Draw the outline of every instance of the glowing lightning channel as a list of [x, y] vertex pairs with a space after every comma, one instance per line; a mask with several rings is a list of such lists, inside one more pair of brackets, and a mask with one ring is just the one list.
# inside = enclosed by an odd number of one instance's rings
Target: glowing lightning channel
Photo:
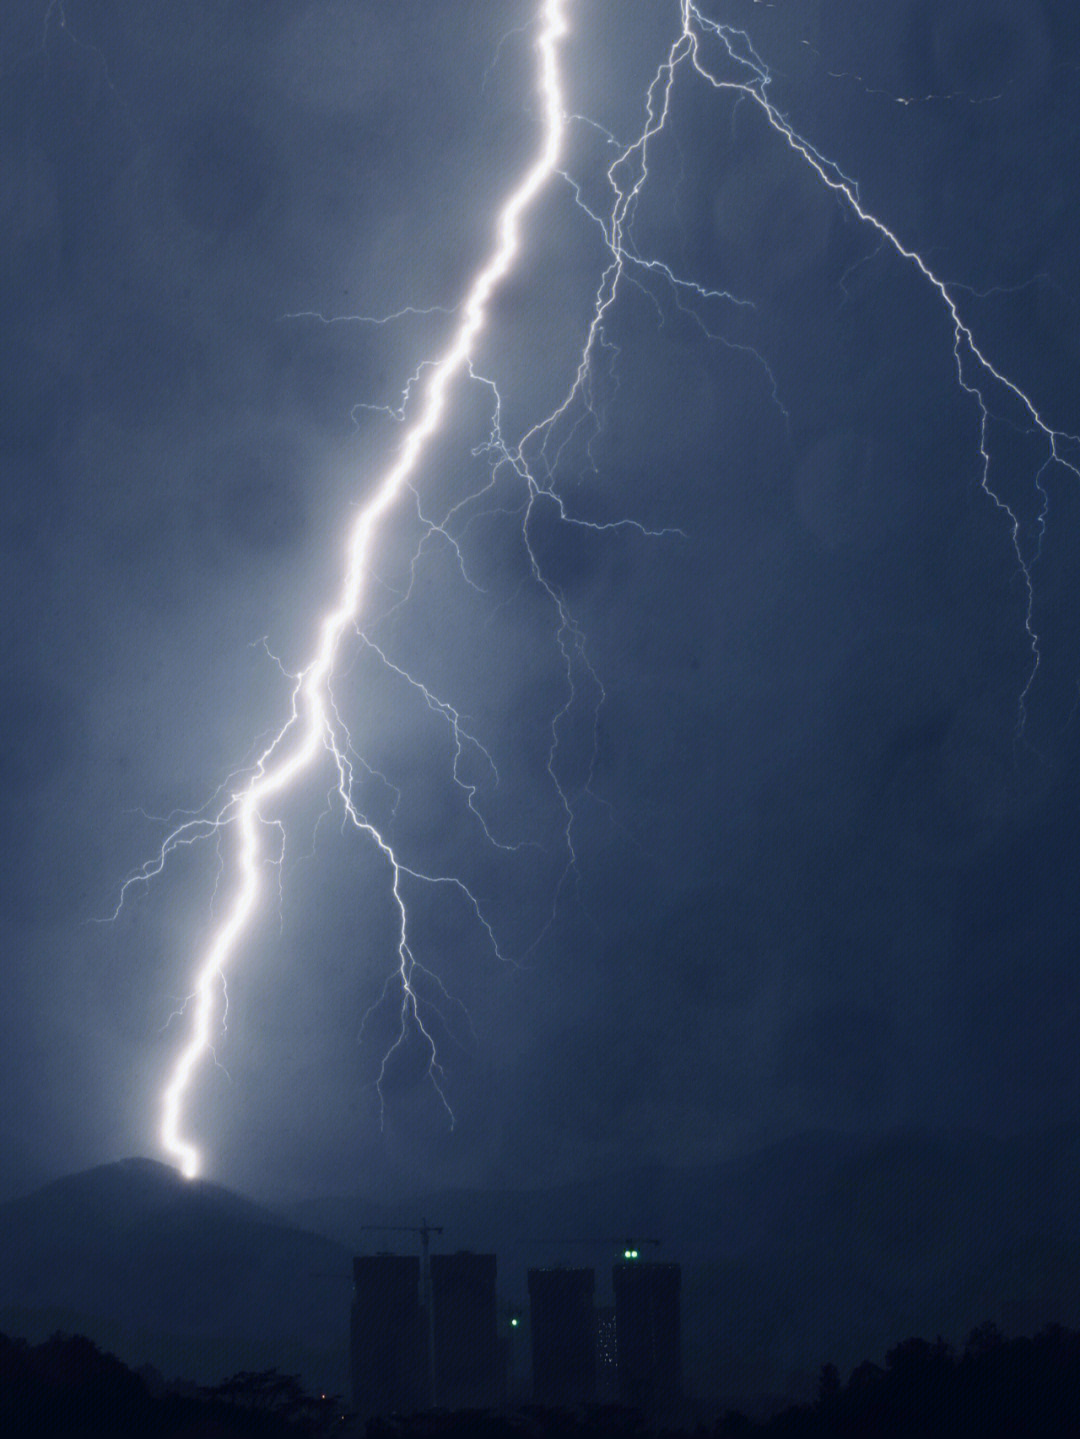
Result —
[[[668, 124], [677, 75], [688, 71], [716, 91], [757, 108], [769, 127], [843, 204], [937, 294], [949, 327], [959, 386], [978, 408], [982, 490], [1005, 515], [1026, 591], [1025, 627], [1032, 661], [1019, 701], [1019, 728], [1040, 661], [1033, 575], [1048, 511], [1044, 475], [1055, 465], [1080, 478], [1080, 462], [1071, 454], [1080, 439], [1054, 427], [1020, 386], [991, 362], [966, 324], [956, 295], [966, 287], [947, 283], [863, 201], [857, 183], [797, 132], [770, 96], [772, 75], [745, 32], [710, 18], [694, 0], [678, 0], [679, 30], [645, 93], [645, 120], [636, 138], [622, 142], [589, 116], [565, 114], [557, 50], [568, 30], [564, 10], [571, 0], [542, 0], [536, 46], [544, 124], [541, 152], [497, 215], [495, 246], [459, 306], [443, 311], [458, 318], [450, 345], [439, 360], [423, 362], [408, 380], [400, 406], [376, 406], [404, 424], [415, 402], [419, 407], [392, 466], [382, 476], [347, 537], [345, 576], [336, 607], [323, 616], [313, 657], [295, 679], [290, 716], [216, 814], [201, 810], [186, 816], [129, 885], [159, 875], [170, 853], [235, 823], [239, 832], [238, 874], [234, 896], [194, 978], [192, 1032], [163, 1093], [161, 1142], [189, 1178], [199, 1172], [199, 1150], [180, 1133], [183, 1104], [198, 1064], [212, 1055], [211, 1020], [224, 1001], [225, 969], [247, 929], [260, 899], [262, 802], [287, 788], [325, 750], [332, 756], [346, 818], [373, 841], [389, 865], [398, 919], [398, 968], [386, 980], [401, 984], [401, 1030], [381, 1063], [378, 1091], [389, 1060], [414, 1024], [428, 1046], [428, 1077], [449, 1113], [434, 1044], [418, 1010], [413, 975], [422, 974], [449, 999], [439, 980], [415, 960], [409, 942], [402, 876], [459, 889], [499, 955], [494, 933], [469, 889], [454, 877], [420, 874], [402, 862], [381, 832], [357, 810], [351, 798], [354, 754], [334, 703], [330, 682], [344, 635], [358, 626], [371, 554], [383, 517], [408, 492], [428, 535], [437, 533], [451, 545], [468, 584], [462, 552], [448, 526], [475, 501], [494, 491], [496, 473], [504, 464], [523, 483], [522, 534], [531, 575], [554, 606], [567, 686], [566, 700], [551, 719], [547, 769], [564, 812], [568, 863], [558, 887], [574, 867], [574, 810], [555, 767], [561, 724], [575, 701], [574, 671], [579, 665], [597, 695], [594, 723], [605, 693], [584, 649], [584, 638], [558, 588], [544, 576], [529, 529], [541, 499], [555, 505], [560, 521], [600, 532], [630, 527], [643, 535], [672, 534], [623, 519], [601, 523], [572, 516], [553, 484], [560, 457], [586, 415], [599, 430], [602, 418], [594, 407], [594, 368], [599, 354], [609, 356], [612, 382], [619, 351], [604, 326], [626, 284], [641, 290], [664, 318], [651, 284], [666, 285], [675, 305], [711, 339], [747, 355], [762, 369], [782, 417], [789, 419], [771, 369], [763, 355], [707, 326], [696, 305], [743, 307], [751, 302], [678, 276], [661, 259], [639, 252], [633, 230], [640, 199], [649, 185], [649, 149]], [[557, 176], [569, 185], [579, 208], [600, 233], [607, 255], [569, 387], [560, 403], [511, 445], [500, 431], [501, 399], [496, 384], [474, 370], [471, 350], [486, 321], [489, 301], [518, 256], [520, 219], [542, 189]], [[483, 490], [457, 502], [439, 524], [425, 515], [411, 478], [443, 420], [450, 383], [462, 376], [491, 389], [494, 408], [490, 438], [478, 451], [494, 456], [490, 482]], [[1032, 555], [1018, 513], [990, 483], [991, 396], [1016, 404], [1044, 451], [1034, 482], [1041, 500]], [[559, 166], [565, 132], [570, 123], [594, 128], [616, 154], [606, 172], [611, 208], [601, 214], [586, 201], [582, 185]], [[501, 849], [519, 848], [497, 842], [474, 803], [476, 788], [460, 779], [457, 766], [465, 743], [495, 764], [453, 707], [397, 666], [367, 635], [360, 638], [388, 669], [412, 686], [451, 729], [455, 747], [454, 775], [487, 839]], [[384, 323], [401, 316], [430, 313], [410, 306], [385, 317], [306, 315], [322, 322]], [[708, 47], [720, 63], [709, 65]]]
[[[341, 767], [342, 758], [332, 722], [329, 682], [344, 633], [355, 626], [364, 595], [370, 554], [382, 519], [409, 488], [409, 480], [443, 418], [449, 386], [456, 377], [469, 371], [471, 351], [486, 322], [489, 300], [511, 268], [519, 250], [519, 226], [523, 214], [556, 173], [564, 137], [565, 119], [557, 53], [560, 40], [566, 35], [565, 0], [543, 0], [536, 46], [544, 126], [539, 156], [504, 203], [496, 221], [496, 242], [487, 262], [476, 275], [461, 308], [461, 317], [447, 352], [430, 366], [417, 418], [405, 434], [396, 462], [386, 471], [357, 518], [348, 538], [346, 573], [336, 606], [323, 617], [313, 657], [297, 679], [289, 718], [262, 753], [245, 788], [232, 795], [214, 824], [235, 823], [239, 833], [238, 879], [235, 894], [194, 978], [191, 1036], [178, 1058], [162, 1095], [161, 1143], [190, 1179], [200, 1171], [200, 1151], [182, 1132], [182, 1109], [195, 1070], [211, 1052], [211, 1025], [227, 964], [249, 926], [260, 899], [261, 830], [260, 804], [288, 787], [327, 748]], [[399, 954], [404, 1006], [417, 1019], [411, 981], [414, 962], [407, 943], [405, 909], [399, 890], [400, 875], [410, 872], [396, 858], [391, 847], [372, 826], [359, 820], [349, 805], [352, 817], [371, 835], [392, 867], [394, 896], [400, 916]], [[434, 1052], [428, 1072], [438, 1087]]]

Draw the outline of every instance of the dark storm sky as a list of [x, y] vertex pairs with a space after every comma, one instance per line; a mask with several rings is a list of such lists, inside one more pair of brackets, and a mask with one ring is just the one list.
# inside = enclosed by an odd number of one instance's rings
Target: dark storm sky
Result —
[[[512, 854], [490, 849], [450, 776], [452, 736], [416, 693], [350, 645], [335, 690], [359, 752], [401, 792], [365, 778], [361, 799], [410, 865], [472, 884], [514, 965], [497, 960], [460, 895], [413, 888], [416, 954], [453, 996], [431, 1020], [457, 1125], [451, 1131], [414, 1037], [388, 1067], [384, 1127], [373, 1088], [394, 1006], [360, 1023], [395, 963], [386, 870], [372, 844], [319, 817], [333, 776], [323, 768], [288, 806], [282, 885], [230, 974], [229, 1026], [189, 1113], [212, 1179], [262, 1192], [533, 1184], [646, 1162], [691, 1164], [809, 1128], [874, 1129], [909, 1123], [1011, 1132], [1078, 1118], [1080, 481], [1058, 466], [1042, 473], [1050, 514], [1033, 581], [1042, 658], [1018, 741], [1018, 705], [1031, 665], [1009, 519], [980, 491], [978, 410], [958, 384], [941, 298], [834, 199], [748, 103], [713, 93], [682, 71], [636, 218], [636, 245], [686, 276], [754, 303], [700, 305], [711, 340], [658, 284], [625, 290], [610, 317], [592, 388], [598, 419], [562, 429], [553, 481], [572, 513], [599, 524], [627, 516], [683, 537], [559, 528], [551, 501], [534, 514], [533, 547], [579, 623], [604, 692], [593, 786], [575, 802], [577, 871], [560, 889], [562, 816], [545, 768], [550, 720], [566, 701], [552, 605], [530, 577], [508, 477], [458, 531], [470, 588], [444, 539], [428, 539], [407, 592], [420, 527], [407, 505], [388, 530], [367, 622], [386, 654], [466, 715], [500, 772], [468, 750], [463, 769], [496, 839], [530, 843]], [[145, 5], [16, 0], [0, 21], [3, 400], [2, 1029], [4, 1192], [91, 1162], [156, 1150], [157, 1096], [184, 1029], [166, 1026], [210, 929], [216, 847], [184, 852], [108, 926], [122, 881], [162, 843], [165, 815], [202, 805], [288, 712], [287, 670], [301, 667], [340, 570], [342, 529], [401, 435], [385, 407], [451, 331], [445, 312], [378, 326], [312, 319], [456, 304], [489, 238], [492, 214], [537, 142], [529, 4], [353, 0]], [[863, 202], [949, 281], [983, 350], [1061, 430], [1078, 430], [1080, 34], [1073, 4], [1052, 0], [709, 0], [708, 14], [748, 29], [792, 125], [860, 184]], [[557, 405], [574, 371], [604, 253], [567, 184], [557, 182], [529, 215], [523, 263], [498, 296], [477, 362], [499, 384], [509, 439]], [[568, 108], [625, 137], [641, 129], [644, 90], [678, 28], [676, 4], [569, 0]], [[489, 391], [467, 388], [417, 483], [433, 514], [486, 482]], [[990, 474], [1034, 554], [1042, 451], [997, 392]], [[580, 667], [556, 767], [569, 793], [587, 781], [596, 692]], [[597, 204], [611, 153], [596, 130], [576, 124], [566, 164]]]

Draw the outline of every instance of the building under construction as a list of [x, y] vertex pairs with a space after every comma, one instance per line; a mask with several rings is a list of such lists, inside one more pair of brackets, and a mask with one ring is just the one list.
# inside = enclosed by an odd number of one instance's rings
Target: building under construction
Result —
[[496, 1255], [461, 1252], [431, 1255], [431, 1288], [433, 1311], [434, 1393], [436, 1407], [454, 1409], [491, 1407], [503, 1398], [502, 1370], [496, 1327]]
[[528, 1270], [528, 1284], [531, 1326], [533, 1395], [537, 1402], [559, 1406], [572, 1406], [593, 1401], [596, 1396], [597, 1331], [594, 1306], [595, 1274], [592, 1269], [549, 1268]]
[[653, 1413], [671, 1408], [681, 1398], [681, 1269], [679, 1264], [635, 1261], [615, 1265], [612, 1273], [615, 1303], [618, 1384], [620, 1396], [626, 1403]]
[[426, 1316], [419, 1302], [420, 1262], [417, 1256], [381, 1254], [353, 1258], [354, 1287], [350, 1343], [350, 1376], [354, 1411], [363, 1417], [413, 1411], [426, 1407], [431, 1403]]
[[[498, 1339], [495, 1254], [432, 1254], [423, 1274], [419, 1257], [386, 1253], [355, 1258], [350, 1357], [353, 1408], [363, 1418], [435, 1408], [452, 1410], [492, 1408], [506, 1399], [507, 1345]], [[678, 1264], [641, 1261], [635, 1248], [612, 1271], [615, 1308], [595, 1308], [595, 1271], [579, 1267], [528, 1270], [534, 1399], [543, 1404], [572, 1408], [614, 1396], [615, 1383], [620, 1400], [655, 1417], [673, 1411], [681, 1400], [681, 1270]], [[430, 1309], [420, 1300], [430, 1294]]]

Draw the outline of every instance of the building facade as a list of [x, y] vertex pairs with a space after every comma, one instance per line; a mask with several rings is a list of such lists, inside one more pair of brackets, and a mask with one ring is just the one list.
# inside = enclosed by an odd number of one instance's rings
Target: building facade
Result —
[[600, 1402], [610, 1402], [618, 1398], [617, 1349], [617, 1338], [614, 1305], [603, 1305], [596, 1308], [596, 1351], [597, 1395]]
[[350, 1373], [353, 1408], [362, 1418], [423, 1409], [431, 1400], [426, 1317], [419, 1301], [420, 1262], [417, 1256], [379, 1254], [353, 1258], [354, 1287], [350, 1339]]
[[595, 1274], [592, 1269], [551, 1268], [528, 1270], [532, 1350], [533, 1395], [537, 1402], [559, 1406], [572, 1406], [594, 1400], [596, 1396], [596, 1320], [594, 1308]]
[[496, 1327], [496, 1255], [461, 1252], [454, 1254], [434, 1254], [430, 1259], [434, 1349], [434, 1400], [436, 1407], [449, 1409], [486, 1408], [500, 1402], [503, 1388]]
[[634, 1261], [614, 1265], [613, 1274], [619, 1396], [627, 1403], [650, 1412], [662, 1412], [679, 1403], [682, 1384], [681, 1342], [681, 1268], [677, 1264]]

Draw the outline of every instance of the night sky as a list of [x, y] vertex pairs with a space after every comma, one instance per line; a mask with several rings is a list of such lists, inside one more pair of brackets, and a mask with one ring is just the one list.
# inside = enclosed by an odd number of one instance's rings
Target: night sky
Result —
[[[677, 71], [665, 131], [652, 148], [628, 244], [704, 289], [674, 288], [655, 269], [629, 267], [578, 404], [530, 455], [541, 494], [527, 521], [546, 589], [532, 574], [521, 519], [526, 489], [493, 449], [489, 384], [458, 385], [448, 421], [378, 545], [365, 638], [345, 644], [333, 683], [356, 752], [356, 800], [410, 868], [470, 886], [501, 948], [455, 886], [405, 881], [422, 1012], [442, 1067], [453, 1124], [428, 1075], [429, 1053], [413, 1026], [375, 1085], [399, 1009], [389, 868], [370, 837], [344, 829], [322, 761], [268, 818], [267, 903], [228, 976], [228, 1030], [199, 1075], [189, 1121], [216, 1181], [262, 1196], [359, 1190], [387, 1197], [439, 1185], [531, 1187], [649, 1164], [689, 1167], [808, 1131], [864, 1133], [913, 1126], [1009, 1135], [1080, 1119], [1080, 477], [1048, 452], [1012, 394], [987, 382], [990, 423], [959, 383], [946, 303], [784, 141], [753, 101]], [[154, 857], [180, 812], [199, 810], [257, 754], [288, 709], [322, 612], [337, 591], [345, 527], [395, 454], [404, 385], [423, 361], [437, 358], [502, 201], [539, 144], [534, 4], [516, 0], [14, 0], [0, 19], [0, 317], [2, 317], [1, 1013], [3, 1195], [54, 1175], [158, 1147], [159, 1093], [186, 1031], [174, 1014], [221, 908], [235, 861], [230, 834], [178, 850], [152, 885], [122, 883]], [[1072, 0], [704, 0], [705, 14], [746, 32], [772, 75], [769, 100], [820, 154], [858, 183], [862, 205], [917, 251], [951, 291], [982, 352], [1057, 431], [1080, 431], [1080, 26]], [[680, 30], [676, 0], [566, 0], [567, 179], [556, 179], [525, 217], [524, 246], [473, 358], [499, 389], [501, 434], [510, 446], [560, 403], [573, 379], [606, 257], [598, 227], [577, 203], [610, 210], [604, 171], [624, 143], [642, 131], [646, 89]], [[463, 717], [457, 788], [454, 732], [402, 670]]]

